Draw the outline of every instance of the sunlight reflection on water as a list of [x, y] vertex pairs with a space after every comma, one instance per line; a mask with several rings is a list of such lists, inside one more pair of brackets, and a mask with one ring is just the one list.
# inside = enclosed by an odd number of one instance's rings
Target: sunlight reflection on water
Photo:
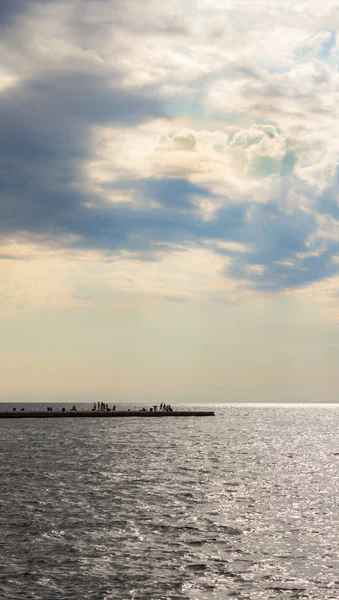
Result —
[[0, 543], [3, 571], [0, 577], [0, 597], [4, 599], [68, 599], [213, 600], [230, 597], [242, 599], [295, 598], [333, 599], [339, 597], [337, 538], [339, 533], [337, 501], [339, 470], [339, 411], [334, 407], [252, 407], [216, 407], [216, 418], [196, 419], [46, 420], [1, 421], [0, 464], [1, 486]]

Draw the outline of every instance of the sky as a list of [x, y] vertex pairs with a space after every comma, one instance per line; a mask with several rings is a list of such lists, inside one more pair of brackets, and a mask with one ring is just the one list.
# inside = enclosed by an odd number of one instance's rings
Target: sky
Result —
[[93, 400], [143, 402], [336, 402], [339, 397], [339, 206], [338, 202], [339, 96], [339, 8], [335, 0], [166, 0], [12, 0], [0, 3], [0, 271], [0, 401]]

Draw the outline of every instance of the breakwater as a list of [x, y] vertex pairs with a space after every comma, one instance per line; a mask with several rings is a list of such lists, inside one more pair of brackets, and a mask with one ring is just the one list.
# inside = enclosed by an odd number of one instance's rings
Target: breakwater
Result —
[[191, 417], [201, 417], [214, 416], [214, 411], [148, 411], [144, 410], [114, 411], [83, 411], [79, 410], [73, 411], [57, 411], [37, 410], [31, 411], [4, 411], [0, 412], [0, 419], [3, 418], [109, 418], [130, 417], [153, 418]]

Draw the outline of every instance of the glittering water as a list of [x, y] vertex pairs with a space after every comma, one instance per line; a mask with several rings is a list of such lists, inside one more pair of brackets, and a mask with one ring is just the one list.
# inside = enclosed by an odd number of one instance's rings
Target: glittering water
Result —
[[191, 419], [100, 419], [0, 420], [0, 600], [38, 599], [59, 600], [82, 599], [105, 600], [148, 599], [197, 600], [294, 598], [335, 599], [339, 598], [339, 563], [338, 550], [339, 528], [339, 409], [334, 407], [218, 406], [215, 418]]

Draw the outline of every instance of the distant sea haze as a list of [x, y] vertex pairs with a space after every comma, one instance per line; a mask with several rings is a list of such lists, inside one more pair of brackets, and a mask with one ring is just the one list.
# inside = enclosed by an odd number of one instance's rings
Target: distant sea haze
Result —
[[217, 600], [234, 597], [253, 600], [299, 598], [328, 600], [339, 597], [337, 566], [339, 471], [339, 410], [335, 407], [306, 406], [302, 407], [232, 406], [217, 408], [215, 419], [166, 419], [0, 420], [0, 470], [1, 484], [0, 541], [1, 557], [0, 600], [78, 600], [82, 599], [101, 600]]

